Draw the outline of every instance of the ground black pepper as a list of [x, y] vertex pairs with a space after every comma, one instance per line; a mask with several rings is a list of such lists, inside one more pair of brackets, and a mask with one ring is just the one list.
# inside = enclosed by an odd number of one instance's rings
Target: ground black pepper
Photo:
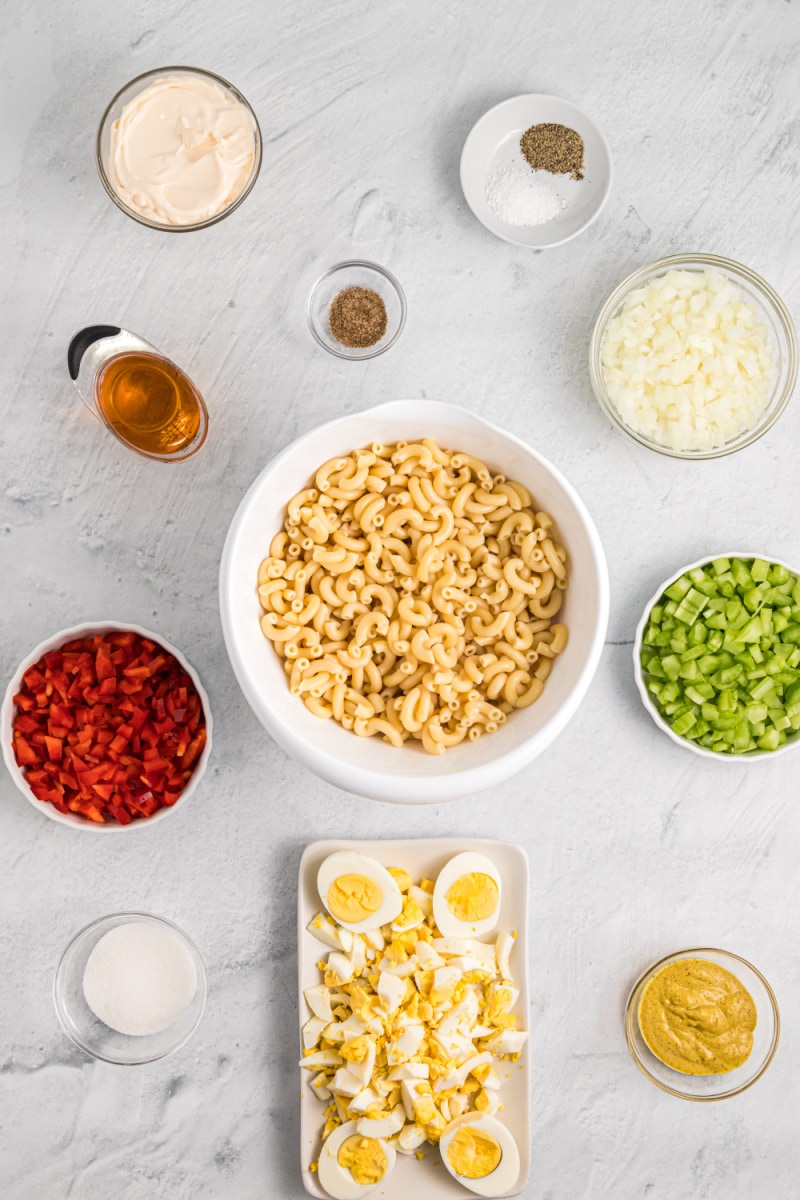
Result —
[[340, 344], [352, 348], [367, 348], [377, 343], [385, 335], [387, 327], [387, 316], [384, 301], [375, 291], [358, 286], [352, 286], [341, 291], [334, 298], [331, 304], [329, 316], [330, 329], [333, 336]]
[[532, 125], [520, 138], [520, 149], [532, 169], [548, 171], [553, 174], [568, 174], [578, 181], [583, 178], [583, 167], [584, 145], [583, 140], [577, 132], [563, 125], [551, 123]]

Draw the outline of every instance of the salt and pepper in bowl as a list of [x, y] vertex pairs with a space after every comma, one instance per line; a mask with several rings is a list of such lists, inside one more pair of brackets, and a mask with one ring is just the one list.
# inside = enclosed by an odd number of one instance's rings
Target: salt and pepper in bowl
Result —
[[462, 187], [468, 204], [479, 221], [496, 236], [511, 243], [542, 249], [562, 244], [579, 234], [597, 217], [610, 191], [612, 170], [610, 151], [601, 131], [587, 115], [570, 103], [553, 96], [524, 94], [497, 105], [482, 116], [470, 132], [463, 148], [460, 171]]

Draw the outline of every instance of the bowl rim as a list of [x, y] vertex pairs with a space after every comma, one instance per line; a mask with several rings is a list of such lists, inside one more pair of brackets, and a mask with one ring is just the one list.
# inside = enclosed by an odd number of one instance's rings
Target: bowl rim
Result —
[[[9, 679], [0, 708], [0, 738], [3, 761], [17, 789], [37, 811], [55, 822], [73, 829], [96, 834], [123, 833], [138, 827], [148, 827], [174, 814], [193, 794], [206, 770], [212, 748], [213, 720], [208, 695], [196, 670], [188, 661], [183, 653], [161, 636], [133, 622], [113, 621], [88, 621], [69, 627], [43, 640], [26, 655]], [[133, 632], [157, 643], [174, 656], [190, 677], [200, 697], [206, 722], [206, 743], [191, 777], [176, 803], [171, 806], [162, 805], [150, 818], [131, 821], [128, 825], [122, 825], [115, 821], [98, 824], [76, 814], [62, 814], [50, 804], [37, 800], [27, 783], [23, 771], [16, 762], [11, 742], [7, 742], [3, 730], [12, 728], [15, 708], [13, 697], [18, 692], [23, 673], [46, 653], [73, 639], [99, 633]]]
[[[143, 226], [169, 233], [186, 233], [210, 227], [231, 214], [242, 204], [252, 190], [260, 174], [263, 156], [263, 137], [257, 116], [251, 104], [239, 89], [223, 76], [204, 68], [174, 64], [148, 70], [139, 74], [120, 87], [106, 106], [99, 121], [94, 144], [95, 164], [101, 182], [107, 194], [123, 213]], [[253, 125], [254, 143], [254, 159], [250, 175], [243, 189], [233, 201], [219, 212], [201, 221], [183, 225], [168, 224], [149, 218], [128, 207], [117, 193], [108, 177], [103, 160], [102, 139], [111, 111], [123, 94], [136, 85], [170, 72], [178, 72], [200, 76], [211, 80], [223, 86], [248, 112]]]
[[[317, 343], [331, 355], [347, 361], [366, 361], [384, 353], [396, 343], [405, 327], [407, 315], [407, 303], [404, 290], [396, 276], [387, 268], [373, 261], [364, 259], [350, 259], [335, 264], [323, 272], [316, 280], [310, 289], [306, 303], [306, 318], [311, 333]], [[383, 337], [373, 348], [365, 347], [370, 352], [356, 355], [349, 352], [349, 348], [343, 346], [339, 349], [325, 341], [317, 327], [313, 314], [313, 300], [325, 282], [340, 271], [354, 268], [375, 272], [383, 276], [394, 289], [400, 304], [400, 318], [396, 329], [389, 338]]]
[[[606, 559], [596, 525], [578, 492], [559, 470], [525, 441], [462, 406], [426, 399], [391, 401], [321, 423], [304, 433], [276, 454], [260, 471], [241, 500], [228, 529], [220, 562], [219, 587], [220, 618], [228, 657], [242, 693], [261, 724], [283, 749], [314, 774], [349, 793], [404, 806], [443, 803], [496, 786], [520, 771], [549, 746], [572, 719], [583, 700], [595, 674], [603, 650], [609, 617], [610, 586]], [[349, 761], [345, 767], [340, 760], [316, 746], [310, 756], [307, 742], [281, 714], [280, 703], [267, 702], [249, 680], [243, 655], [236, 644], [233, 633], [232, 562], [239, 534], [249, 516], [249, 510], [265, 479], [323, 431], [362, 421], [366, 417], [397, 416], [405, 407], [424, 408], [433, 427], [438, 417], [458, 418], [495, 432], [530, 455], [562, 487], [576, 511], [587, 536], [597, 580], [598, 600], [589, 652], [570, 693], [543, 728], [518, 745], [482, 765], [440, 774], [417, 775], [406, 784], [406, 791], [414, 790], [414, 796], [399, 798], [391, 766], [381, 773]]]
[[[681, 1099], [698, 1103], [708, 1103], [728, 1099], [741, 1094], [760, 1080], [774, 1059], [780, 1041], [781, 1027], [780, 1009], [773, 989], [762, 972], [742, 956], [722, 948], [705, 946], [676, 951], [664, 956], [641, 973], [629, 991], [625, 1006], [624, 1022], [626, 1042], [630, 1055], [640, 1072], [660, 1090]], [[659, 969], [674, 961], [689, 957], [697, 957], [714, 953], [724, 958], [732, 959], [746, 967], [759, 979], [768, 995], [774, 1022], [772, 1041], [768, 1052], [760, 1068], [751, 1079], [737, 1087], [717, 1095], [693, 1095], [672, 1087], [656, 1078], [641, 1059], [634, 1044], [631, 1030], [634, 1025], [638, 1027], [638, 1013], [633, 1012], [632, 1005], [634, 996], [645, 980], [656, 975]]]
[[[183, 1047], [195, 1033], [205, 1012], [208, 994], [208, 979], [204, 960], [196, 944], [182, 928], [167, 918], [145, 911], [121, 911], [106, 914], [87, 923], [72, 936], [61, 953], [54, 973], [52, 986], [54, 1007], [62, 1029], [69, 1039], [92, 1058], [112, 1065], [130, 1067], [144, 1065], [166, 1058]], [[93, 928], [123, 918], [140, 921], [144, 920], [166, 926], [191, 948], [198, 966], [198, 990], [202, 991], [201, 1001], [196, 1020], [184, 1037], [172, 1047], [162, 1053], [146, 1056], [138, 1059], [124, 1060], [101, 1054], [93, 1049], [68, 1026], [59, 986], [68, 954], [79, 940]]]
[[[469, 130], [462, 149], [459, 166], [459, 177], [464, 198], [475, 219], [491, 234], [504, 242], [530, 250], [546, 250], [562, 246], [581, 234], [595, 221], [606, 204], [613, 182], [613, 161], [608, 141], [600, 128], [591, 116], [573, 102], [550, 93], [521, 93], [507, 98], [493, 105], [478, 118]], [[608, 176], [605, 186], [600, 193], [596, 207], [582, 224], [570, 234], [547, 242], [542, 245], [533, 246], [526, 242], [490, 228], [472, 206], [465, 181], [468, 160], [473, 151], [473, 146], [479, 127], [498, 111], [520, 101], [554, 101], [577, 113], [595, 135], [604, 152], [608, 169]]]
[[[797, 333], [790, 311], [778, 293], [765, 279], [746, 265], [725, 256], [702, 252], [688, 252], [666, 256], [636, 268], [614, 287], [599, 309], [593, 323], [588, 347], [590, 380], [596, 401], [603, 412], [615, 427], [639, 445], [665, 456], [686, 461], [705, 461], [723, 457], [753, 445], [772, 428], [788, 406], [797, 381], [800, 356]], [[782, 328], [787, 342], [787, 360], [786, 377], [778, 402], [765, 420], [733, 441], [711, 450], [683, 451], [660, 445], [629, 427], [620, 417], [608, 395], [600, 361], [601, 346], [608, 322], [629, 292], [649, 278], [677, 267], [688, 264], [688, 269], [699, 266], [716, 268], [724, 274], [737, 273], [744, 277], [769, 305]]]
[[635, 631], [632, 650], [635, 682], [642, 702], [656, 725], [678, 745], [693, 752], [701, 757], [717, 762], [745, 764], [760, 761], [774, 761], [776, 757], [791, 750], [800, 744], [800, 731], [794, 739], [788, 740], [775, 750], [757, 750], [739, 754], [723, 754], [712, 751], [676, 734], [658, 711], [647, 690], [640, 658], [643, 635], [652, 609], [669, 586], [690, 570], [706, 565], [718, 558], [760, 559], [769, 563], [782, 566], [796, 576], [800, 577], [800, 571], [781, 559], [773, 556], [750, 552], [729, 551], [705, 555], [675, 572], [663, 582], [646, 604]]

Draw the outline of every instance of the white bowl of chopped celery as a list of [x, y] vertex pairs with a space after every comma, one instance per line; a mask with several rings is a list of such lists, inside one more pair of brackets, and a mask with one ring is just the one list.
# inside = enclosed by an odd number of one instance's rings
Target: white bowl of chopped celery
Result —
[[767, 759], [800, 743], [800, 572], [778, 559], [740, 552], [707, 556], [681, 569], [661, 585], [646, 606], [634, 640], [634, 669], [637, 686], [644, 704], [656, 724], [678, 744], [705, 757], [731, 761]]

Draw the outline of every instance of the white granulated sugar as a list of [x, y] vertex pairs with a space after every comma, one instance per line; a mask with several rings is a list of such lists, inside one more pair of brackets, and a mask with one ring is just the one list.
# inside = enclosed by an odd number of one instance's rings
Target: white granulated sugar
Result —
[[516, 226], [532, 226], [544, 224], [558, 217], [565, 207], [565, 202], [545, 176], [546, 172], [532, 170], [528, 164], [515, 158], [509, 163], [497, 163], [493, 165], [486, 182], [486, 199], [494, 214], [508, 224]]
[[131, 1036], [145, 1036], [161, 1032], [176, 1020], [193, 999], [197, 985], [196, 967], [187, 949], [168, 928], [142, 921], [133, 921], [115, 927], [99, 939], [88, 958], [83, 977], [84, 994], [88, 1005], [99, 1019], [116, 1031]]

